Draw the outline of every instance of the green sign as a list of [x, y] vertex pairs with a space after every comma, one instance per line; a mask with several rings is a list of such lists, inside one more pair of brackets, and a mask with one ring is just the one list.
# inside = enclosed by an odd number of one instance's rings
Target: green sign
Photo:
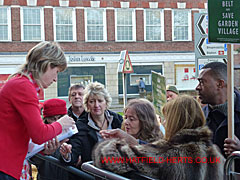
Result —
[[208, 34], [209, 36], [209, 42], [216, 42], [235, 43], [239, 43], [240, 41], [240, 11], [240, 4], [239, 0], [208, 0], [208, 10], [209, 22], [208, 26], [209, 30]]
[[152, 90], [153, 104], [156, 110], [156, 113], [162, 117], [163, 117], [162, 112], [162, 107], [165, 105], [166, 101], [166, 78], [159, 73], [152, 71]]

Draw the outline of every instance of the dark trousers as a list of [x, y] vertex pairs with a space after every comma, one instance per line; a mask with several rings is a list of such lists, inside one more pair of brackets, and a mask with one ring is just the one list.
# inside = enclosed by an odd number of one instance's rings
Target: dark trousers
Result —
[[18, 180], [14, 178], [12, 176], [8, 175], [3, 172], [0, 171], [0, 180]]

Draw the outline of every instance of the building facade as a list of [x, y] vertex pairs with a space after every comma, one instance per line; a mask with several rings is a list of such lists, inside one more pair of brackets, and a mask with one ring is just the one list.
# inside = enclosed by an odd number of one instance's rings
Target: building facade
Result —
[[44, 93], [44, 98], [67, 96], [68, 89], [71, 84], [80, 83], [85, 85], [92, 81], [98, 81], [104, 84], [114, 99], [118, 99], [122, 94], [122, 74], [117, 71], [120, 58], [120, 52], [123, 50], [128, 50], [134, 72], [127, 75], [127, 90], [128, 94], [138, 94], [138, 80], [141, 76], [145, 81], [147, 91], [151, 91], [151, 71], [155, 71], [163, 74], [166, 78], [167, 84], [175, 84], [179, 90], [193, 90], [197, 83], [195, 76], [194, 29], [194, 13], [207, 13], [207, 0], [196, 1], [194, 0], [167, 0], [155, 1], [141, 0], [117, 1], [107, 0], [103, 1], [77, 0], [0, 0], [0, 81], [4, 81], [7, 75], [16, 71], [17, 67], [25, 61], [27, 51], [40, 41], [55, 41], [59, 43], [64, 50], [68, 63], [68, 69], [58, 75], [58, 82], [49, 87]]

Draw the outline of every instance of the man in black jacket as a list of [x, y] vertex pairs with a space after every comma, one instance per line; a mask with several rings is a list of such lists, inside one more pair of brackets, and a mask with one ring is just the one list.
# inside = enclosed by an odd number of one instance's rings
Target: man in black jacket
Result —
[[234, 92], [234, 130], [236, 138], [234, 139], [227, 139], [228, 133], [227, 102], [227, 65], [223, 63], [219, 62], [212, 62], [205, 65], [200, 72], [198, 79], [199, 83], [196, 88], [199, 94], [199, 98], [203, 104], [208, 104], [203, 109], [207, 122], [207, 124], [213, 133], [213, 143], [217, 145], [220, 149], [223, 155], [230, 155], [228, 154], [235, 150], [240, 150], [240, 146], [232, 146], [235, 144], [239, 144], [240, 132], [240, 94], [236, 89]]

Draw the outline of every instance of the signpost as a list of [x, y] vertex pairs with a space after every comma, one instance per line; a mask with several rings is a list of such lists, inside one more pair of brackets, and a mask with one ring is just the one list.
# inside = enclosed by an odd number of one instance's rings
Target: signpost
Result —
[[118, 66], [118, 72], [122, 73], [123, 81], [123, 95], [124, 109], [127, 103], [127, 78], [126, 73], [132, 73], [134, 72], [133, 69], [131, 61], [127, 50], [122, 50], [120, 54], [120, 58]]
[[[240, 17], [240, 5], [239, 1], [235, 0], [208, 0], [209, 27], [209, 41], [211, 42], [240, 43], [240, 31], [239, 27]], [[234, 64], [233, 51], [233, 47], [232, 43], [227, 45], [228, 53], [227, 51], [228, 57], [227, 67], [228, 77], [227, 91], [228, 101], [228, 138], [234, 138], [234, 95], [233, 97], [234, 91], [233, 92], [234, 82], [233, 84], [234, 76], [233, 78], [234, 73], [233, 68]]]
[[194, 15], [195, 29], [194, 27], [195, 39], [195, 59], [196, 77], [197, 77], [199, 73], [199, 71], [203, 66], [204, 65], [199, 62], [200, 59], [211, 59], [211, 61], [217, 60], [218, 61], [222, 61], [225, 59], [227, 59], [227, 45], [223, 43], [211, 43], [209, 42], [208, 33], [209, 32], [208, 25], [208, 14], [206, 13], [195, 13]]
[[209, 43], [208, 38], [206, 37], [202, 37], [197, 46], [197, 48], [199, 51], [202, 57], [203, 56], [217, 56], [222, 55], [227, 56], [227, 45], [225, 44], [221, 44]]

